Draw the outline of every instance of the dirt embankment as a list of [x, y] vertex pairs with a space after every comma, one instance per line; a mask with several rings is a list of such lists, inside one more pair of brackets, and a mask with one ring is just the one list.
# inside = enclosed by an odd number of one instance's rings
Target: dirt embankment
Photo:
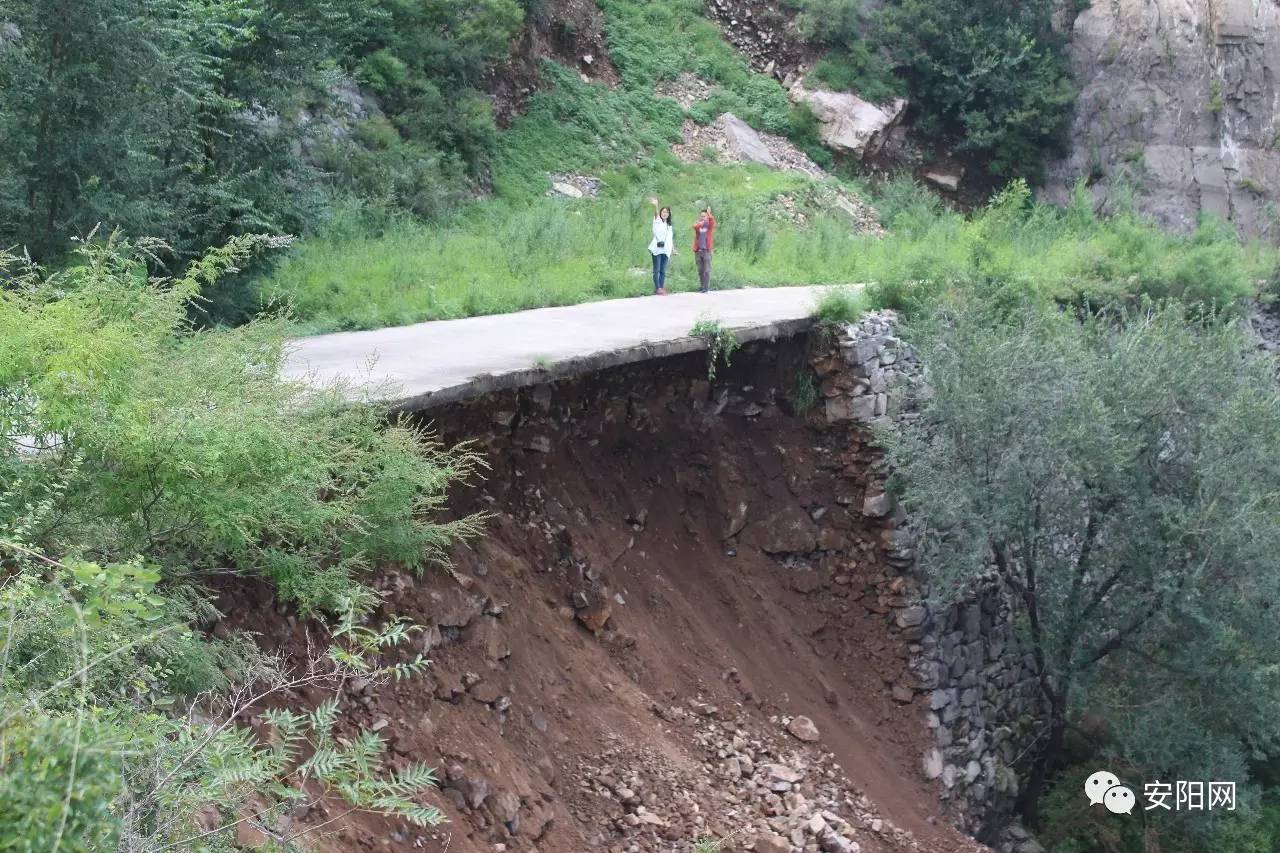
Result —
[[[432, 832], [372, 817], [346, 816], [313, 834], [325, 849], [451, 851], [689, 851], [698, 838], [733, 836], [723, 850], [950, 851], [981, 849], [949, 827], [920, 768], [927, 739], [921, 710], [906, 689], [909, 647], [892, 623], [894, 571], [879, 558], [882, 528], [861, 513], [874, 456], [860, 427], [825, 423], [820, 402], [802, 415], [794, 410], [810, 371], [805, 338], [748, 345], [711, 384], [701, 352], [454, 405], [428, 418], [449, 441], [476, 440], [492, 466], [485, 480], [455, 495], [455, 511], [492, 513], [485, 537], [456, 554], [457, 580], [440, 571], [420, 580], [389, 574], [389, 610], [431, 627], [423, 643], [434, 663], [424, 678], [379, 685], [349, 684], [343, 699], [348, 722], [377, 728], [389, 742], [395, 766], [419, 759], [438, 767], [445, 787], [434, 797], [450, 821]], [[269, 648], [301, 650], [305, 629], [276, 617], [268, 601], [230, 603]], [[298, 830], [318, 826], [342, 813], [333, 803], [294, 816]]]

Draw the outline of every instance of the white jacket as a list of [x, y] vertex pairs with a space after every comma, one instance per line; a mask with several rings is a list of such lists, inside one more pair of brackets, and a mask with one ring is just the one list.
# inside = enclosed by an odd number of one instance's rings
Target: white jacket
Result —
[[[653, 237], [649, 246], [649, 252], [653, 255], [664, 254], [670, 257], [674, 248], [674, 237], [672, 227], [655, 215], [652, 226]], [[659, 243], [664, 244], [659, 247]]]

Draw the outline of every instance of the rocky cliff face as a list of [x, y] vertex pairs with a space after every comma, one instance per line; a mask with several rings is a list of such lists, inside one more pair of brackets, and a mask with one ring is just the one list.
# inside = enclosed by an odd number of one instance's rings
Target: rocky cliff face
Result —
[[1169, 227], [1186, 230], [1194, 226], [1199, 211], [1211, 212], [1234, 222], [1246, 235], [1266, 235], [1276, 230], [1275, 196], [1280, 189], [1280, 138], [1276, 112], [1280, 102], [1280, 6], [1272, 0], [1097, 0], [1075, 18], [1070, 37], [1073, 67], [1081, 92], [1071, 129], [1069, 154], [1050, 166], [1046, 195], [1056, 202], [1066, 200], [1076, 179], [1088, 178], [1097, 201], [1106, 203], [1126, 175], [1137, 189], [1139, 207]]

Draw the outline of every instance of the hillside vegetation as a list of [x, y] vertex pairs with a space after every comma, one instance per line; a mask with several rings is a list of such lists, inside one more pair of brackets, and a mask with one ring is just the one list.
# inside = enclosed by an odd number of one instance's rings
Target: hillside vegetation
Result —
[[[301, 700], [350, 678], [410, 679], [427, 665], [408, 643], [413, 633], [369, 585], [378, 568], [426, 570], [482, 528], [479, 516], [445, 521], [448, 490], [482, 466], [473, 453], [344, 401], [340, 388], [308, 392], [277, 377], [289, 336], [648, 294], [649, 195], [674, 208], [678, 248], [672, 289], [693, 287], [688, 225], [707, 203], [718, 216], [715, 286], [863, 283], [821, 306], [824, 320], [850, 320], [867, 305], [900, 308], [937, 378], [937, 395], [918, 400], [926, 429], [897, 448], [901, 496], [918, 517], [938, 594], [961, 599], [1000, 554], [1000, 577], [1025, 605], [1018, 625], [1037, 649], [1054, 724], [1023, 805], [1058, 853], [1276, 849], [1280, 844], [1274, 668], [1278, 414], [1273, 363], [1245, 358], [1231, 324], [1259, 289], [1280, 292], [1275, 248], [1240, 242], [1227, 225], [1205, 218], [1191, 234], [1163, 233], [1116, 193], [1104, 215], [1082, 186], [1065, 208], [1037, 203], [1030, 187], [1072, 101], [1048, 3], [887, 1], [872, 15], [860, 2], [800, 0], [788, 7], [824, 58], [817, 76], [868, 95], [909, 94], [928, 138], [975, 152], [1011, 183], [970, 212], [951, 209], [908, 177], [870, 183], [820, 147], [815, 118], [726, 43], [697, 0], [600, 0], [612, 75], [593, 82], [549, 59], [508, 127], [499, 127], [488, 91], [517, 34], [548, 24], [549, 0], [14, 0], [0, 11], [0, 221], [0, 269], [0, 850], [230, 849], [238, 823], [322, 794], [423, 826], [441, 818], [423, 796], [436, 780], [417, 763], [392, 772], [374, 731], [335, 737], [338, 703]], [[1080, 777], [1096, 759], [1149, 778], [1222, 773], [1242, 785], [1239, 819], [1108, 825], [1079, 810]], [[828, 179], [674, 156], [685, 121], [704, 125], [726, 110], [789, 141], [831, 172]], [[310, 619], [323, 636], [309, 661], [266, 656], [249, 637], [213, 631], [220, 591], [260, 593], [283, 619]], [[831, 201], [837, 192], [873, 202], [886, 234], [867, 234]], [[598, 177], [599, 198], [550, 196], [552, 173]], [[687, 110], [656, 90], [692, 75], [708, 88]], [[239, 726], [240, 713], [267, 700], [271, 738]], [[1029, 560], [1051, 568], [1038, 593], [1026, 594]], [[1086, 718], [1105, 720], [1105, 738], [1075, 741]]]

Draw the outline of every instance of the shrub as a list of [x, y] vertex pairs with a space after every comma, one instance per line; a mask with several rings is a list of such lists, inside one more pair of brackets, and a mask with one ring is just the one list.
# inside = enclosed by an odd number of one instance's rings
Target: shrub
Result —
[[703, 318], [697, 321], [690, 331], [691, 336], [703, 339], [707, 348], [707, 368], [708, 380], [714, 380], [718, 362], [722, 360], [726, 366], [730, 364], [733, 353], [738, 349], [739, 343], [732, 330], [725, 328], [717, 319]]
[[167, 592], [132, 566], [55, 560], [39, 552], [0, 539], [0, 557], [8, 580], [0, 595], [0, 798], [0, 846], [7, 850], [40, 851], [51, 849], [144, 851], [212, 845], [215, 849], [234, 838], [236, 824], [246, 821], [269, 828], [288, 806], [308, 800], [317, 789], [343, 798], [354, 808], [395, 816], [421, 826], [440, 822], [440, 812], [417, 801], [435, 782], [432, 772], [417, 764], [391, 774], [384, 767], [382, 742], [377, 735], [363, 730], [351, 742], [337, 743], [332, 734], [339, 704], [334, 698], [305, 713], [276, 708], [261, 713], [274, 738], [264, 743], [235, 722], [259, 702], [298, 688], [335, 690], [349, 676], [383, 679], [421, 671], [422, 660], [386, 665], [379, 660], [404, 643], [409, 631], [402, 625], [355, 629], [347, 619], [337, 628], [330, 653], [286, 671], [254, 655], [252, 643], [241, 639], [238, 653], [224, 656], [226, 669], [217, 682], [201, 685], [200, 714], [170, 715], [175, 699], [190, 703], [195, 693], [171, 694], [156, 679], [176, 660], [171, 641], [175, 636], [217, 655], [219, 642], [199, 639], [185, 623], [191, 614], [176, 611]]
[[867, 309], [865, 296], [862, 291], [844, 287], [830, 289], [823, 293], [815, 309], [814, 318], [822, 324], [845, 324], [854, 323]]
[[448, 541], [475, 528], [470, 520], [442, 525], [428, 520], [449, 481], [472, 470], [472, 456], [447, 453], [419, 430], [406, 426], [385, 427], [374, 409], [346, 405], [337, 389], [313, 393], [280, 379], [285, 326], [270, 320], [227, 331], [193, 334], [186, 323], [186, 304], [205, 285], [248, 256], [263, 240], [244, 237], [193, 265], [184, 278], [152, 281], [145, 273], [144, 249], [113, 239], [83, 245], [80, 265], [51, 275], [9, 256], [0, 259], [13, 275], [10, 288], [0, 293], [0, 419], [5, 435], [27, 436], [42, 451], [33, 457], [10, 441], [0, 448], [0, 488], [12, 495], [0, 508], [0, 529], [13, 524], [28, 502], [49, 502], [58, 509], [30, 530], [31, 541], [54, 553], [72, 552], [90, 535], [94, 552], [120, 560], [145, 552], [168, 573], [226, 566], [267, 577], [304, 610], [337, 609], [362, 592], [355, 576], [373, 560], [391, 560], [415, 567], [442, 556]]
[[854, 91], [867, 101], [883, 102], [901, 93], [902, 87], [884, 53], [868, 40], [868, 31], [872, 30], [872, 19], [863, 0], [796, 0], [799, 11], [796, 22], [801, 33], [810, 41], [828, 48], [827, 54], [814, 66], [810, 76], [837, 91]]

